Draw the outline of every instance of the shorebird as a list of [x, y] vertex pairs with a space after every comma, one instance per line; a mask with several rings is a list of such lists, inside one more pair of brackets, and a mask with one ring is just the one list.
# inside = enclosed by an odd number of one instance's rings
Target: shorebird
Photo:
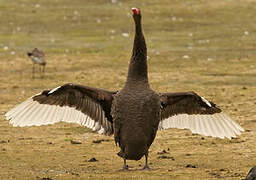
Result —
[[31, 52], [27, 52], [27, 54], [32, 61], [33, 62], [33, 66], [32, 73], [33, 73], [32, 78], [36, 77], [34, 76], [35, 70], [35, 64], [38, 64], [40, 69], [40, 74], [43, 79], [46, 64], [45, 57], [45, 56], [44, 52], [39, 50], [38, 48], [34, 48]]

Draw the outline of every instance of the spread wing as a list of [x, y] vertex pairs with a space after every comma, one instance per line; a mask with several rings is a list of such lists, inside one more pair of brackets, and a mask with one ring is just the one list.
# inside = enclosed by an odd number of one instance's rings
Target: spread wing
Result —
[[70, 84], [66, 84], [51, 90], [47, 90], [40, 93], [27, 99], [27, 100], [15, 107], [5, 114], [6, 118], [15, 126], [31, 126], [35, 125], [38, 126], [43, 125], [52, 124], [63, 121], [64, 122], [77, 123], [92, 129], [100, 133], [104, 134], [109, 135], [113, 134], [112, 118], [110, 114], [113, 96], [114, 92], [78, 85]]
[[159, 125], [159, 129], [177, 128], [182, 129], [190, 129], [194, 133], [200, 134], [208, 136], [223, 138], [227, 137], [228, 138], [235, 137], [241, 134], [241, 131], [245, 131], [238, 124], [231, 120], [231, 118], [224, 113], [212, 102], [207, 101], [207, 100], [193, 92], [183, 92], [179, 93], [166, 93], [160, 94], [161, 103], [162, 105], [161, 116], [161, 120]]

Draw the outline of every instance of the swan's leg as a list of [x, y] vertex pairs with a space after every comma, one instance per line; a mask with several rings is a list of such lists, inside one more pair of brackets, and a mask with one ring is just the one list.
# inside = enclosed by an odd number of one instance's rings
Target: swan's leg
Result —
[[148, 165], [148, 151], [145, 155], [145, 165], [143, 169], [144, 170], [150, 169]]
[[126, 163], [126, 159], [124, 157], [124, 163], [123, 170], [128, 170], [129, 169], [127, 164]]

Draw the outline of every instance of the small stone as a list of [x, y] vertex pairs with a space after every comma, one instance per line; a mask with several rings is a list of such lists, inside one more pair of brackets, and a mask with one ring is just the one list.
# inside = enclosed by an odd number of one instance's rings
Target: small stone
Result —
[[115, 34], [116, 31], [113, 29], [111, 30], [110, 31], [111, 34]]
[[187, 163], [186, 168], [197, 168], [197, 166], [196, 165], [188, 164]]
[[184, 55], [183, 58], [185, 59], [189, 59], [189, 56], [188, 55]]
[[72, 140], [71, 141], [70, 140], [71, 144], [83, 144], [81, 142]]
[[102, 140], [94, 140], [91, 142], [98, 144], [102, 142]]
[[129, 37], [129, 34], [127, 33], [122, 33], [122, 36], [125, 37]]
[[249, 33], [250, 32], [246, 31], [245, 30], [244, 35], [249, 35]]
[[20, 87], [16, 85], [15, 85], [11, 87], [14, 89], [16, 89]]
[[0, 140], [0, 144], [7, 143], [6, 141], [2, 140]]
[[93, 159], [92, 157], [89, 161], [88, 159], [88, 162], [94, 162], [99, 161], [97, 159], [93, 157]]
[[79, 175], [78, 173], [71, 172], [71, 176], [72, 175], [80, 176]]
[[104, 139], [100, 139], [98, 140], [93, 140], [92, 142], [97, 144], [98, 143], [104, 142], [102, 141], [108, 142], [110, 140]]
[[162, 151], [157, 153], [158, 154], [165, 154], [169, 153], [165, 150]]
[[162, 155], [157, 158], [159, 159], [170, 159], [174, 161], [175, 160], [174, 157], [163, 155]]
[[36, 4], [35, 7], [38, 8], [40, 7], [40, 4]]
[[51, 178], [47, 177], [45, 177], [41, 178], [37, 176], [36, 179], [39, 180], [53, 180]]

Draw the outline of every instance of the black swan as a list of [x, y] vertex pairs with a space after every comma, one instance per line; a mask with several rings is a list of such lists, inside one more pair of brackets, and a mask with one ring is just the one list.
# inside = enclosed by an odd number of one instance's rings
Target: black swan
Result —
[[75, 123], [88, 127], [102, 134], [109, 135], [114, 134], [115, 143], [119, 145], [122, 150], [117, 154], [124, 159], [124, 170], [129, 169], [126, 164], [126, 160], [138, 160], [145, 156], [146, 160], [144, 169], [148, 169], [148, 151], [155, 138], [158, 129], [178, 128], [183, 129], [190, 129], [193, 133], [222, 138], [231, 138], [241, 134], [242, 128], [234, 122], [225, 114], [216, 105], [193, 92], [163, 93], [158, 93], [152, 90], [148, 82], [147, 61], [147, 49], [141, 26], [141, 11], [137, 8], [132, 8], [135, 25], [135, 35], [132, 53], [127, 79], [124, 87], [119, 91], [111, 91], [73, 84], [66, 84], [51, 90], [46, 90], [28, 99], [5, 114], [6, 118], [15, 126], [25, 126], [53, 124], [61, 121]]
[[[31, 52], [27, 52], [28, 57], [30, 58], [33, 63], [32, 76], [32, 78], [36, 77], [34, 76], [35, 70], [35, 64], [38, 64], [40, 68], [40, 73], [42, 73], [43, 73], [43, 75], [41, 74], [41, 77], [45, 76], [44, 75], [45, 68], [46, 64], [45, 56], [44, 52], [39, 50], [38, 48], [34, 48]], [[42, 69], [41, 71], [41, 67], [42, 65]]]

